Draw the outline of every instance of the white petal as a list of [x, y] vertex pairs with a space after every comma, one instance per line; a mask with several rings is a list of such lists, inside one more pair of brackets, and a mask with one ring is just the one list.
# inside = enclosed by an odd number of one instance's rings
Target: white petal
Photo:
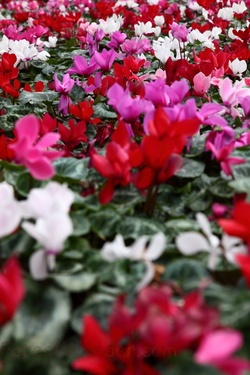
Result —
[[130, 248], [131, 259], [134, 260], [140, 260], [144, 259], [145, 252], [147, 243], [149, 238], [148, 236], [142, 236], [138, 238]]
[[101, 254], [104, 259], [111, 262], [116, 260], [119, 259], [129, 258], [130, 252], [129, 248], [125, 246], [124, 241], [122, 235], [118, 234], [117, 234], [113, 242], [106, 242], [101, 250]]
[[214, 270], [216, 267], [218, 260], [218, 256], [222, 253], [220, 248], [212, 248], [211, 247], [210, 252], [208, 259], [208, 268], [212, 270]]
[[41, 280], [45, 279], [48, 275], [47, 269], [46, 256], [44, 250], [39, 250], [32, 254], [32, 255], [29, 260], [29, 266], [30, 272], [34, 280]]
[[206, 236], [209, 237], [212, 235], [210, 223], [206, 216], [202, 213], [200, 213], [200, 212], [196, 214], [196, 219], [201, 229]]
[[206, 238], [202, 235], [198, 233], [194, 232], [187, 232], [179, 235], [176, 239], [176, 245], [180, 252], [184, 254], [185, 255], [191, 255], [201, 251], [205, 251], [209, 252], [210, 250], [210, 246]]
[[150, 260], [155, 260], [159, 258], [163, 252], [166, 246], [166, 238], [164, 234], [162, 233], [156, 233], [152, 238], [149, 245], [146, 250], [145, 257], [145, 259]]
[[63, 248], [65, 240], [72, 234], [73, 230], [73, 225], [71, 220], [68, 215], [60, 212], [56, 212], [47, 218], [39, 218], [36, 222], [36, 224], [32, 224], [28, 222], [22, 224], [23, 229], [31, 236], [41, 243], [46, 250], [60, 251]]
[[142, 280], [141, 280], [139, 284], [137, 284], [136, 289], [137, 292], [144, 288], [146, 286], [153, 280], [155, 272], [155, 269], [153, 263], [146, 261], [145, 263], [146, 267], [146, 271], [144, 276]]

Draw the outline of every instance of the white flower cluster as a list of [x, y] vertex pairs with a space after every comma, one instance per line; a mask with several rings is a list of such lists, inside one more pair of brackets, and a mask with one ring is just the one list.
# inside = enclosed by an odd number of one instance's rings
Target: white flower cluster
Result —
[[[63, 250], [65, 240], [73, 233], [73, 226], [72, 221], [69, 216], [70, 207], [74, 200], [74, 194], [66, 185], [62, 185], [56, 182], [49, 182], [45, 187], [32, 189], [26, 201], [17, 201], [14, 196], [14, 192], [13, 187], [6, 182], [0, 183], [0, 237], [11, 234], [20, 225], [22, 218], [27, 220], [22, 223], [22, 227], [28, 234], [39, 242], [42, 248], [34, 253], [30, 259], [30, 272], [34, 279], [44, 279], [48, 274], [48, 269], [52, 270], [55, 266], [55, 258], [58, 253]], [[31, 219], [34, 222], [30, 222], [26, 219]]]
[[6, 52], [11, 54], [15, 54], [17, 58], [15, 65], [19, 67], [19, 69], [27, 68], [29, 65], [31, 60], [39, 60], [46, 61], [50, 54], [46, 51], [43, 50], [39, 51], [35, 44], [31, 43], [25, 39], [19, 40], [12, 40], [4, 35], [0, 43], [0, 55]]
[[155, 269], [153, 261], [159, 258], [163, 252], [166, 246], [166, 236], [162, 233], [156, 233], [151, 239], [147, 236], [141, 236], [135, 241], [133, 245], [126, 247], [123, 238], [119, 233], [115, 238], [113, 242], [109, 242], [105, 243], [101, 251], [101, 254], [104, 259], [110, 262], [120, 259], [129, 259], [133, 261], [141, 261], [145, 264], [146, 268], [146, 272], [143, 278], [137, 286], [136, 290], [140, 290], [151, 282], [153, 278], [155, 273]]
[[114, 14], [112, 17], [108, 17], [106, 20], [100, 19], [99, 22], [98, 28], [102, 30], [103, 30], [104, 34], [111, 34], [116, 31], [119, 31], [123, 23], [123, 19], [124, 20], [122, 16]]

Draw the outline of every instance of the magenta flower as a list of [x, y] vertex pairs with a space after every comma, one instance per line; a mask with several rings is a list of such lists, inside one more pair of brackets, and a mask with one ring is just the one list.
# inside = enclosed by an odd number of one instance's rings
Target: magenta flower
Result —
[[58, 107], [58, 111], [63, 113], [65, 115], [69, 114], [68, 113], [68, 108], [72, 101], [68, 96], [73, 88], [74, 84], [75, 83], [73, 79], [71, 79], [69, 74], [64, 74], [62, 82], [59, 81], [55, 73], [54, 76], [55, 90], [61, 94], [62, 94], [61, 98], [60, 99]]
[[131, 97], [128, 89], [124, 90], [119, 84], [115, 83], [108, 91], [107, 94], [108, 100], [109, 98], [108, 104], [113, 106], [122, 118], [124, 120], [129, 123], [137, 120], [141, 114], [151, 110], [155, 107], [148, 101], [140, 98], [133, 98]]
[[74, 62], [73, 67], [72, 67], [67, 70], [67, 73], [72, 74], [76, 74], [85, 76], [89, 76], [99, 67], [93, 58], [93, 56], [90, 60], [89, 65], [88, 62], [83, 56], [79, 56], [79, 55], [74, 57]]
[[234, 148], [234, 142], [232, 142], [232, 143], [217, 149], [216, 148], [214, 144], [210, 142], [206, 142], [206, 149], [210, 150], [219, 162], [222, 169], [226, 175], [232, 175], [232, 165], [236, 165], [241, 164], [246, 162], [246, 160], [242, 158], [236, 157], [231, 157], [230, 155]]
[[54, 150], [47, 150], [52, 146], [60, 139], [60, 135], [50, 132], [38, 139], [40, 125], [39, 120], [32, 114], [23, 117], [15, 123], [16, 142], [8, 146], [14, 151], [14, 158], [17, 163], [24, 165], [28, 169], [32, 176], [38, 180], [45, 180], [51, 178], [55, 173], [55, 171], [51, 161], [63, 155], [63, 152]]
[[117, 53], [113, 50], [109, 50], [103, 49], [101, 53], [95, 51], [94, 56], [94, 58], [96, 62], [101, 69], [105, 71], [109, 71], [110, 70], [117, 55]]

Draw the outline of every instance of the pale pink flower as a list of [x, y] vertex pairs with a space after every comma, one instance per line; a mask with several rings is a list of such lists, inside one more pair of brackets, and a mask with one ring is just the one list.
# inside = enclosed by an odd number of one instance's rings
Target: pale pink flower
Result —
[[198, 94], [202, 94], [202, 95], [207, 92], [211, 84], [211, 77], [209, 76], [205, 76], [203, 72], [200, 72], [194, 76], [193, 81], [194, 85], [194, 89]]

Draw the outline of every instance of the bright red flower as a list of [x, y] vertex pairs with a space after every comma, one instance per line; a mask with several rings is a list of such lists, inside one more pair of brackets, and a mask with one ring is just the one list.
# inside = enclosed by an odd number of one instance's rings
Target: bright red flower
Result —
[[226, 233], [232, 236], [238, 237], [241, 238], [248, 243], [250, 242], [250, 203], [245, 201], [241, 201], [237, 203], [236, 204], [232, 213], [232, 218], [230, 219], [219, 219], [218, 222], [219, 224]]
[[11, 257], [6, 263], [4, 267], [3, 271], [0, 275], [0, 302], [1, 306], [0, 313], [0, 326], [11, 320], [20, 304], [23, 298], [25, 293], [24, 284], [22, 279], [21, 270], [18, 260], [14, 257]]
[[69, 107], [69, 112], [74, 116], [80, 119], [85, 121], [89, 121], [94, 112], [94, 111], [90, 102], [86, 101], [84, 101], [79, 103], [77, 104], [79, 105], [75, 105], [71, 104]]

